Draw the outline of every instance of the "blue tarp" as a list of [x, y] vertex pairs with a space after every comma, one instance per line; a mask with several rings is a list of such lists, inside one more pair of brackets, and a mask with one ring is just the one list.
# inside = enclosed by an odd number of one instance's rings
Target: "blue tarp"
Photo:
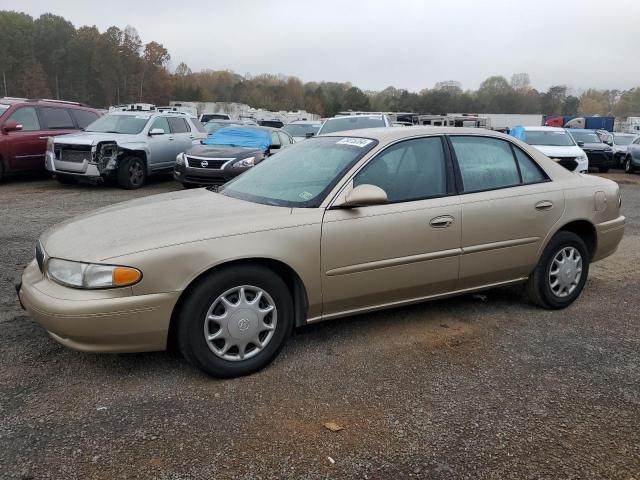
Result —
[[271, 143], [271, 134], [269, 131], [244, 127], [227, 127], [218, 130], [200, 143], [207, 145], [225, 145], [249, 148], [258, 148], [264, 151], [268, 150]]
[[510, 129], [509, 134], [522, 141], [526, 141], [526, 134], [525, 130], [523, 126], [514, 126], [514, 127]]

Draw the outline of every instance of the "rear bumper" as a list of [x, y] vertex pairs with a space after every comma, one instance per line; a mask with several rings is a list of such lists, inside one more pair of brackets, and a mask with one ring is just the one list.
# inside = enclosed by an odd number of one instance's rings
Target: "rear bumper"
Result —
[[607, 257], [615, 252], [624, 234], [626, 218], [622, 215], [615, 219], [601, 223], [596, 225], [597, 245], [592, 261], [597, 261]]
[[61, 288], [42, 275], [35, 261], [26, 267], [21, 277], [21, 285], [17, 288], [20, 301], [29, 314], [42, 325], [55, 340], [72, 349], [89, 352], [135, 352], [165, 350], [167, 342], [167, 337], [171, 314], [179, 296], [178, 292], [143, 295], [123, 295], [123, 291], [118, 292], [121, 296], [112, 296], [114, 291], [92, 291]]

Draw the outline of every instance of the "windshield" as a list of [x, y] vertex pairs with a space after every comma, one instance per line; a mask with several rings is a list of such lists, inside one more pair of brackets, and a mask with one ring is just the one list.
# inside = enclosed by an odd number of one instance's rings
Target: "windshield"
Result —
[[617, 145], [630, 145], [634, 138], [633, 136], [618, 136], [614, 135], [614, 143]]
[[130, 115], [108, 114], [99, 118], [84, 129], [88, 132], [108, 133], [129, 134], [138, 134], [142, 131], [149, 120], [149, 116], [143, 115]]
[[575, 144], [571, 136], [565, 131], [545, 131], [525, 130], [525, 142], [531, 145], [544, 146], [574, 146]]
[[200, 143], [205, 145], [214, 146], [230, 146], [257, 149], [264, 151], [268, 150], [271, 144], [271, 134], [268, 130], [249, 127], [228, 127], [222, 128], [210, 135]]
[[348, 137], [317, 137], [304, 142], [300, 142], [285, 149], [263, 161], [225, 185], [220, 192], [225, 195], [253, 202], [279, 206], [309, 208], [318, 206], [329, 192], [346, 172], [350, 168], [377, 144], [376, 140]]
[[375, 117], [357, 116], [352, 116], [335, 118], [326, 120], [324, 124], [318, 133], [319, 134], [324, 134], [345, 131], [349, 130], [371, 128], [384, 127], [385, 123], [382, 117]]
[[289, 124], [284, 126], [283, 130], [295, 137], [305, 137], [309, 133], [315, 135], [317, 134], [320, 128], [320, 125], [308, 124], [302, 124]]
[[603, 143], [600, 139], [595, 133], [586, 131], [572, 131], [571, 133], [574, 138], [576, 142], [591, 143]]

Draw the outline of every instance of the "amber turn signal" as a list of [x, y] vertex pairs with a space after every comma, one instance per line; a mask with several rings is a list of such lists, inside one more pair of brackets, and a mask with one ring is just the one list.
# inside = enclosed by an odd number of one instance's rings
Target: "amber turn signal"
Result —
[[113, 286], [119, 287], [131, 285], [136, 283], [140, 280], [142, 275], [141, 272], [136, 269], [128, 267], [116, 267], [113, 271]]

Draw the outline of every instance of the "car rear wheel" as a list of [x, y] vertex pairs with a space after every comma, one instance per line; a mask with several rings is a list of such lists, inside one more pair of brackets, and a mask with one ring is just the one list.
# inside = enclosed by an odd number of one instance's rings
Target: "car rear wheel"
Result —
[[625, 172], [628, 173], [634, 173], [635, 171], [635, 169], [631, 160], [631, 156], [629, 154], [626, 158], [625, 163]]
[[139, 188], [144, 185], [146, 178], [146, 168], [143, 160], [138, 157], [130, 156], [125, 158], [120, 162], [117, 173], [118, 185], [123, 188], [131, 190]]
[[590, 257], [584, 241], [574, 233], [566, 231], [559, 231], [551, 240], [543, 252], [539, 262], [529, 279], [527, 286], [527, 291], [530, 299], [535, 304], [548, 309], [561, 309], [567, 307], [577, 299], [584, 287], [588, 274]]
[[278, 275], [263, 267], [246, 265], [222, 270], [207, 276], [192, 288], [181, 309], [178, 319], [177, 338], [180, 351], [194, 366], [214, 377], [227, 378], [250, 374], [264, 368], [277, 356], [290, 334], [293, 324], [293, 306], [291, 296], [284, 282]]
[[2, 158], [0, 158], [0, 182], [3, 178], [4, 174], [4, 167], [2, 162]]

